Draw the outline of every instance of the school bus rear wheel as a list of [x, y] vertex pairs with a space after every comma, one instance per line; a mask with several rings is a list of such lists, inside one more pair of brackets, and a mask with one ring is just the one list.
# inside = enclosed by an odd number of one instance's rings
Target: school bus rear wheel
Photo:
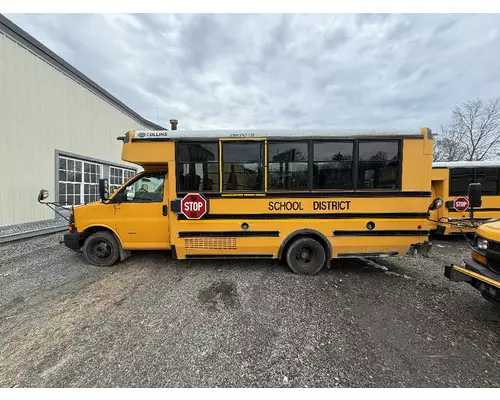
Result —
[[86, 260], [93, 265], [104, 267], [108, 267], [114, 264], [119, 259], [119, 246], [112, 233], [100, 231], [93, 234], [85, 240], [83, 248], [83, 253]]
[[325, 249], [323, 247], [318, 241], [310, 237], [303, 237], [297, 239], [287, 248], [286, 259], [288, 265], [292, 271], [298, 274], [311, 275], [315, 274], [321, 270], [325, 263], [326, 255]]

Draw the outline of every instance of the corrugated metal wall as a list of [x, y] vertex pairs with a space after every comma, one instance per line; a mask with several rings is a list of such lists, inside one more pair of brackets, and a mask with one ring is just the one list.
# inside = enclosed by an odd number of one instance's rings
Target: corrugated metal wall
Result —
[[36, 197], [40, 188], [50, 189], [50, 199], [55, 200], [55, 149], [126, 165], [121, 159], [121, 143], [115, 138], [131, 129], [146, 128], [114, 106], [96, 95], [31, 52], [0, 32], [0, 226], [53, 218], [54, 214], [50, 209], [37, 203]]

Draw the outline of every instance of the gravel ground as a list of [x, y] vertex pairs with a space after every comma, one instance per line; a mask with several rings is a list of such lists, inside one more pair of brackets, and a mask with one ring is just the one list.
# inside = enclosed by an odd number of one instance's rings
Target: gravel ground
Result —
[[500, 386], [500, 309], [487, 302], [467, 284], [448, 282], [443, 275], [444, 264], [458, 262], [470, 252], [462, 238], [435, 241], [431, 259], [410, 258], [373, 260], [344, 260], [312, 277], [294, 275], [280, 262], [234, 261], [173, 262], [164, 252], [139, 252], [114, 268], [100, 268], [87, 265], [82, 257], [59, 244], [60, 234], [0, 245], [0, 386], [42, 387], [135, 387], [139, 386], [198, 387], [242, 387], [253, 386], [276, 387], [465, 387]]

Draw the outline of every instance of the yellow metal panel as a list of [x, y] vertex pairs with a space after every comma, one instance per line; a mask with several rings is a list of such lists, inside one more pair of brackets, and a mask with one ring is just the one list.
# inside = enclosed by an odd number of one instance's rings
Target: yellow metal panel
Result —
[[406, 191], [420, 190], [425, 191], [431, 191], [431, 185], [432, 155], [423, 154], [424, 140], [414, 139], [405, 139], [403, 143], [403, 163], [402, 168], [403, 174], [402, 189]]
[[[367, 232], [366, 224], [370, 221], [375, 222], [376, 230], [383, 231], [426, 231], [425, 219], [412, 219], [398, 218], [386, 219], [378, 218], [327, 219], [265, 219], [257, 220], [242, 218], [227, 220], [172, 220], [172, 230], [176, 232], [243, 232], [241, 225], [244, 221], [249, 225], [248, 232], [271, 231], [279, 232], [279, 237], [250, 237], [238, 238], [238, 249], [234, 250], [232, 254], [250, 254], [256, 247], [256, 254], [276, 254], [282, 242], [291, 234], [305, 228], [312, 229], [318, 232], [328, 239], [332, 245], [335, 258], [340, 253], [375, 252], [396, 252], [401, 255], [405, 254], [411, 244], [422, 242], [428, 236], [406, 236], [402, 235], [388, 236], [363, 236], [363, 232]], [[176, 247], [178, 256], [183, 258], [185, 238], [179, 238], [178, 235], [173, 235], [172, 242]], [[336, 230], [361, 232], [360, 236], [333, 236]], [[202, 254], [221, 254], [215, 250], [204, 249]], [[189, 250], [187, 254], [198, 254], [197, 250]], [[225, 200], [226, 207], [231, 207], [229, 203], [235, 200]]]
[[375, 213], [417, 212], [423, 213], [426, 211], [429, 201], [427, 197], [410, 197], [406, 198], [396, 197], [369, 197], [365, 198], [353, 197], [335, 196], [335, 192], [332, 192], [331, 197], [301, 198], [285, 198], [258, 198], [254, 197], [250, 199], [240, 198], [233, 198], [229, 199], [219, 198], [210, 198], [210, 213], [215, 214], [269, 214], [271, 217], [273, 213], [278, 214], [312, 214]]
[[130, 141], [124, 144], [123, 143], [122, 160], [141, 165], [163, 165], [169, 161], [174, 160], [174, 142], [157, 142], [157, 143], [143, 142], [137, 143]]
[[427, 155], [433, 155], [434, 142], [433, 139], [429, 139], [429, 136], [431, 136], [431, 131], [427, 128], [421, 128], [421, 132], [422, 132], [425, 138], [424, 143], [424, 154]]

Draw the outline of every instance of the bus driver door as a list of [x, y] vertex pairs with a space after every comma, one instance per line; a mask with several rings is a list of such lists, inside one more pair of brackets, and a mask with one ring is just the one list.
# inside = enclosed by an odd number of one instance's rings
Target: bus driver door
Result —
[[166, 172], [152, 172], [143, 174], [124, 188], [118, 193], [119, 197], [115, 203], [115, 227], [125, 249], [170, 249], [169, 241], [168, 194], [168, 185]]

